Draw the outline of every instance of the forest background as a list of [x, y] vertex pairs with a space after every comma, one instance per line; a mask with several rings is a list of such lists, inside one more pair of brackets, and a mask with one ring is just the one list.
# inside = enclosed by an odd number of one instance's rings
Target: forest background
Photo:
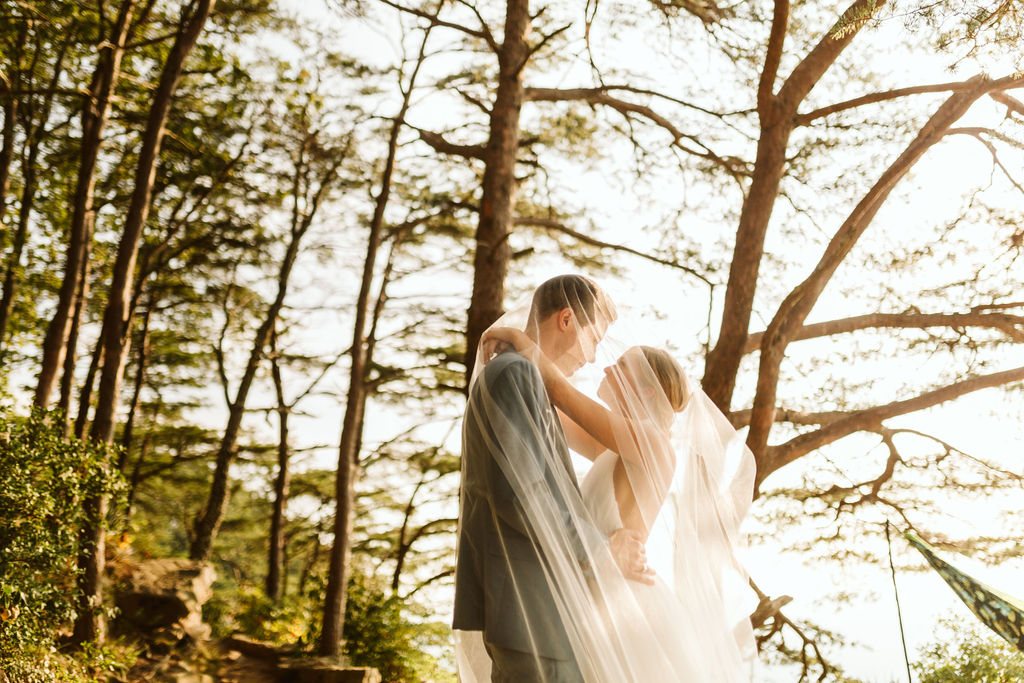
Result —
[[[219, 634], [235, 631], [380, 666], [391, 680], [448, 679], [452, 669], [448, 624], [457, 505], [459, 420], [479, 334], [548, 275], [581, 270], [600, 280], [657, 345], [669, 347], [742, 431], [758, 462], [757, 496], [750, 521], [752, 578], [766, 599], [792, 594], [794, 602], [759, 616], [766, 679], [895, 680], [902, 666], [888, 576], [885, 522], [1005, 568], [1021, 567], [1021, 391], [1024, 378], [1024, 120], [1020, 2], [708, 2], [703, 0], [492, 2], [126, 0], [96, 3], [16, 0], [0, 16], [0, 218], [0, 350], [4, 420], [2, 625], [7, 657], [43, 657], [40, 642], [105, 643], [108, 563], [152, 555], [212, 560], [221, 579], [205, 613]], [[913, 651], [928, 641], [935, 612], [961, 610], [898, 540], [893, 550], [910, 599]], [[73, 588], [67, 601], [46, 591], [62, 581]]]

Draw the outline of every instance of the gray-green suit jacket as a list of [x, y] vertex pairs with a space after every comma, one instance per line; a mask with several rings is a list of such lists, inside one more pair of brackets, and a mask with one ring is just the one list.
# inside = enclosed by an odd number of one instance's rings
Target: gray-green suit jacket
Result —
[[[568, 529], [572, 551], [582, 564], [587, 556], [578, 529], [590, 545], [604, 537], [578, 514], [581, 502], [564, 435], [536, 367], [518, 353], [508, 351], [491, 360], [476, 381], [469, 397], [463, 428], [462, 485], [453, 629], [483, 631], [485, 641], [499, 646], [556, 659], [572, 659], [571, 647], [543, 571], [544, 560], [506, 472], [508, 467], [537, 481]], [[567, 478], [571, 485], [568, 496], [561, 495]]]

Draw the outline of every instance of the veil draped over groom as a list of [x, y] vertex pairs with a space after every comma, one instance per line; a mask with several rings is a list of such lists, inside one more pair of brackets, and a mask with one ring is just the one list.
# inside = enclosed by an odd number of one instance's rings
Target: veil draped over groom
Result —
[[[463, 432], [463, 460], [454, 628], [460, 681], [490, 681], [494, 646], [524, 653], [538, 662], [571, 661], [579, 678], [540, 674], [537, 680], [632, 681], [749, 681], [755, 654], [749, 619], [751, 594], [738, 554], [743, 545], [739, 526], [751, 502], [754, 468], [752, 456], [727, 419], [698, 387], [663, 353], [623, 341], [645, 342], [620, 309], [583, 300], [570, 288], [560, 293], [579, 329], [589, 332], [565, 349], [545, 349], [566, 376], [589, 362], [596, 363], [586, 375], [603, 378], [600, 387], [576, 384], [611, 416], [603, 447], [552, 406], [535, 362], [511, 348], [479, 350]], [[609, 547], [608, 536], [622, 526], [641, 530], [646, 540], [646, 560], [656, 573], [656, 586], [625, 579]], [[492, 327], [517, 328], [537, 340], [541, 322], [535, 304], [506, 314]], [[569, 455], [567, 440], [595, 462], [581, 485], [574, 470], [587, 459]], [[675, 386], [665, 383], [666, 367], [679, 375]]]

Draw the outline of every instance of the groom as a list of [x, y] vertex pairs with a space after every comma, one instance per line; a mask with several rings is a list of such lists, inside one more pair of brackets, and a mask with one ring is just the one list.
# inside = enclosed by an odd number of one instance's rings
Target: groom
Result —
[[[640, 534], [620, 528], [607, 539], [576, 513], [583, 507], [561, 425], [551, 405], [535, 365], [511, 349], [489, 361], [473, 384], [464, 418], [461, 503], [453, 629], [481, 632], [491, 663], [492, 682], [583, 682], [546, 576], [551, 565], [569, 559], [587, 571], [588, 548], [605, 543], [625, 577], [650, 584]], [[563, 275], [544, 282], [534, 293], [527, 333], [567, 377], [594, 358], [594, 351], [616, 314], [612, 302], [592, 280], [578, 275]], [[568, 532], [571, 558], [546, 558], [526, 509], [550, 511], [559, 529]]]

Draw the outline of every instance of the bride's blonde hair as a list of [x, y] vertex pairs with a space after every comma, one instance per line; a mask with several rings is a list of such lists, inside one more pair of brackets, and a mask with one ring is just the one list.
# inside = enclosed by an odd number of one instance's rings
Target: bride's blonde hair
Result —
[[684, 408], [689, 397], [686, 387], [684, 371], [675, 359], [664, 350], [648, 346], [639, 346], [640, 349], [658, 381], [673, 411], [678, 412]]

